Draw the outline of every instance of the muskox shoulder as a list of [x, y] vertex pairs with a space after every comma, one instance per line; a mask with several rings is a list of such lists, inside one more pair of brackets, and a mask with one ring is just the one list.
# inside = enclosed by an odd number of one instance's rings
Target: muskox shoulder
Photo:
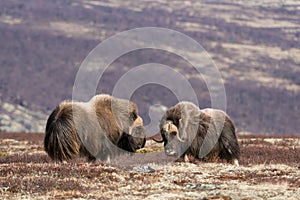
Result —
[[212, 120], [213, 123], [219, 124], [230, 123], [233, 127], [234, 125], [232, 119], [230, 118], [228, 114], [221, 110], [209, 108], [206, 108], [201, 110], [202, 115], [201, 115], [204, 120], [205, 118], [205, 121], [210, 120]]

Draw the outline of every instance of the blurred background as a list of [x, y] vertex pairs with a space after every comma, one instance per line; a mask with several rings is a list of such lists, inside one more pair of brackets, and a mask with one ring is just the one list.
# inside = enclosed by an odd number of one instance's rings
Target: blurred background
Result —
[[[219, 69], [225, 85], [227, 100], [227, 112], [235, 122], [239, 133], [290, 135], [299, 135], [300, 121], [300, 0], [201, 0], [180, 0], [176, 1], [160, 0], [133, 1], [111, 0], [102, 1], [86, 0], [1, 0], [0, 5], [0, 130], [10, 132], [43, 132], [48, 115], [62, 100], [71, 99], [76, 74], [82, 62], [89, 52], [102, 41], [122, 31], [147, 26], [168, 28], [184, 33], [202, 45], [210, 55]], [[111, 94], [115, 83], [122, 75], [135, 66], [152, 62], [168, 65], [182, 72], [196, 90], [200, 107], [203, 108], [211, 106], [209, 93], [205, 83], [199, 76], [193, 76], [195, 69], [187, 62], [178, 56], [164, 51], [152, 49], [143, 49], [126, 54], [114, 61], [107, 70], [99, 83], [97, 92]], [[146, 123], [149, 123], [149, 106], [160, 103], [168, 107], [177, 103], [175, 96], [169, 89], [156, 84], [148, 84], [136, 90], [131, 99], [137, 103], [140, 112]]]

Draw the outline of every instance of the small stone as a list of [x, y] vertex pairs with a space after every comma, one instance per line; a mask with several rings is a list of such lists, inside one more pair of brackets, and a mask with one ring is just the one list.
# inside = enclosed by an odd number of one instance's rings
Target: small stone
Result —
[[188, 189], [204, 190], [212, 190], [217, 188], [216, 185], [210, 184], [187, 184], [185, 188]]
[[155, 169], [154, 169], [149, 166], [145, 165], [143, 166], [139, 166], [133, 167], [133, 170], [139, 172], [147, 173], [151, 173], [155, 172]]

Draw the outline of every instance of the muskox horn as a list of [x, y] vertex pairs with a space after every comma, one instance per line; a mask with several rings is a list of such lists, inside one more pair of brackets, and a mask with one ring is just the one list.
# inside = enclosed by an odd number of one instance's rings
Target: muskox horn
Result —
[[[186, 142], [186, 140], [184, 140], [179, 137], [179, 133], [177, 131], [176, 135], [177, 139], [181, 142]], [[175, 125], [174, 124], [174, 126], [175, 126]]]
[[134, 127], [143, 126], [143, 119], [139, 116], [138, 116], [131, 126], [129, 128], [129, 133], [127, 134], [132, 135], [132, 130]]
[[139, 115], [136, 120], [134, 122], [135, 125], [138, 126], [143, 126], [143, 120]]
[[173, 133], [173, 131], [176, 135], [176, 137], [180, 142], [184, 142], [186, 141], [180, 138], [178, 129], [171, 121], [167, 121], [167, 122], [163, 127], [164, 130], [168, 133]]

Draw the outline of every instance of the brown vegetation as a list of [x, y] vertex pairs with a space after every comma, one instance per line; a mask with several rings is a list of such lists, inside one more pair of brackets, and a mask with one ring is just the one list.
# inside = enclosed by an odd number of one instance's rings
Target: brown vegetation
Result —
[[[214, 163], [193, 162], [189, 163], [179, 162], [168, 162], [154, 152], [148, 163], [139, 161], [112, 166], [107, 164], [98, 162], [90, 164], [83, 159], [76, 159], [66, 163], [55, 163], [47, 156], [43, 149], [43, 133], [0, 133], [0, 193], [1, 199], [22, 198], [45, 198], [54, 199], [77, 198], [93, 199], [98, 198], [130, 198], [137, 199], [144, 198], [153, 199], [157, 198], [166, 199], [245, 199], [270, 198], [274, 197], [286, 199], [298, 197], [300, 193], [300, 183], [299, 179], [300, 173], [299, 165], [300, 155], [300, 137], [243, 136], [239, 136], [242, 154], [240, 161], [241, 166], [237, 167], [220, 160]], [[150, 140], [146, 144], [144, 152], [162, 150], [161, 145]], [[152, 173], [144, 173], [135, 171], [133, 167], [141, 164], [147, 165], [156, 170]], [[143, 153], [138, 153], [143, 160]]]

